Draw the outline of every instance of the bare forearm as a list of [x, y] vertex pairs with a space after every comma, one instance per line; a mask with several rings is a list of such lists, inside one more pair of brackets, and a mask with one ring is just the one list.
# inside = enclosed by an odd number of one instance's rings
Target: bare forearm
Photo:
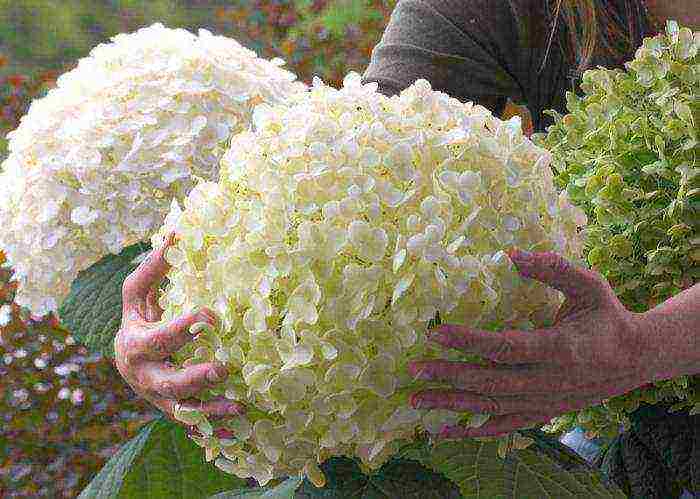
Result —
[[665, 375], [659, 379], [681, 375], [691, 375], [700, 374], [700, 282], [655, 307], [641, 315], [642, 323], [654, 345], [658, 345], [659, 359], [665, 359], [666, 367], [672, 376]]

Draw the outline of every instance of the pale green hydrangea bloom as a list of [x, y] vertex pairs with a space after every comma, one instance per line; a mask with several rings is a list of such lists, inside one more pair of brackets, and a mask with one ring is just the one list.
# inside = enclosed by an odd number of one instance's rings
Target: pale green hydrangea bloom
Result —
[[[338, 91], [315, 79], [311, 90], [293, 95], [281, 106], [259, 105], [253, 113], [254, 128], [235, 136], [223, 159], [220, 182], [199, 182], [181, 208], [176, 204], [152, 243], [159, 246], [168, 232], [175, 229], [179, 239], [165, 257], [173, 265], [161, 302], [166, 320], [207, 305], [223, 319], [218, 331], [197, 325], [198, 338], [179, 353], [179, 361], [189, 364], [218, 359], [230, 366], [230, 378], [201, 397], [220, 395], [243, 402], [249, 412], [232, 420], [215, 423], [196, 411], [178, 411], [178, 419], [199, 426], [197, 441], [222, 470], [265, 483], [275, 477], [303, 473], [316, 483], [324, 482], [318, 464], [331, 455], [357, 456], [368, 469], [377, 469], [396, 451], [400, 442], [414, 439], [417, 431], [437, 432], [443, 424], [454, 424], [463, 416], [449, 410], [412, 410], [407, 399], [419, 387], [441, 385], [414, 382], [407, 373], [407, 362], [419, 358], [458, 358], [426, 341], [426, 327], [433, 318], [484, 327], [497, 325], [530, 329], [541, 313], [551, 315], [561, 302], [561, 294], [536, 281], [521, 279], [504, 251], [514, 246], [527, 250], [552, 250], [576, 261], [582, 249], [577, 230], [586, 223], [585, 215], [554, 189], [549, 153], [523, 136], [518, 118], [501, 122], [486, 109], [433, 90], [424, 79], [390, 99], [377, 92], [377, 84], [361, 85], [359, 74], [350, 73]], [[237, 437], [223, 441], [213, 436], [214, 425], [232, 430]], [[468, 424], [482, 425], [486, 417], [472, 414]]]
[[119, 253], [124, 247], [148, 239], [161, 224], [173, 199], [182, 200], [193, 187], [195, 176], [210, 180], [217, 180], [219, 161], [231, 136], [250, 126], [253, 106], [262, 102], [279, 103], [288, 93], [306, 88], [292, 73], [279, 67], [284, 61], [261, 59], [234, 40], [202, 30], [196, 35], [181, 29], [169, 29], [158, 23], [133, 33], [116, 35], [110, 43], [99, 45], [71, 71], [61, 76], [45, 97], [34, 101], [17, 129], [8, 134], [10, 155], [3, 164], [0, 176], [0, 249], [4, 251], [19, 283], [15, 302], [40, 315], [57, 309], [78, 273], [110, 253]]
[[[600, 68], [584, 72], [582, 83], [583, 95], [567, 94], [568, 115], [550, 112], [556, 121], [546, 132], [532, 138], [535, 142], [552, 152], [556, 186], [570, 194], [572, 202], [586, 211], [589, 221], [584, 232], [585, 255], [591, 266], [608, 280], [622, 303], [631, 311], [642, 313], [700, 281], [700, 34], [669, 20], [665, 32], [644, 41], [624, 70]], [[546, 429], [554, 432], [567, 431], [578, 425], [595, 435], [615, 436], [621, 424], [629, 425], [627, 414], [636, 410], [641, 402], [652, 403], [670, 399], [680, 399], [672, 407], [673, 412], [693, 405], [695, 413], [700, 411], [700, 392], [687, 375], [657, 382], [605, 400], [602, 404], [556, 417]]]

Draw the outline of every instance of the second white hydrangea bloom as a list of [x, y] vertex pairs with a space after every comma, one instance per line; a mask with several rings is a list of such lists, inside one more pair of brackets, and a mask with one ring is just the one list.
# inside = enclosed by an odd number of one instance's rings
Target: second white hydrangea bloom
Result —
[[282, 60], [266, 61], [231, 39], [200, 30], [198, 35], [156, 24], [133, 33], [116, 35], [110, 43], [99, 45], [71, 71], [61, 76], [47, 96], [34, 101], [19, 127], [8, 135], [10, 153], [0, 173], [0, 244], [19, 284], [15, 301], [39, 316], [57, 309], [79, 271], [85, 269], [103, 257], [148, 238], [161, 225], [173, 199], [183, 200], [193, 186], [195, 177], [211, 180], [218, 179], [219, 162], [231, 136], [251, 126], [253, 106], [263, 102], [280, 103], [290, 93], [306, 88], [291, 72], [281, 69]]

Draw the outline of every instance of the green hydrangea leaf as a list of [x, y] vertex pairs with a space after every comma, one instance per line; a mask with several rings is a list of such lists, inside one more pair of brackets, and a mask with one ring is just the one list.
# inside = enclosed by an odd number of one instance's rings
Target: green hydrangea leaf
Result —
[[623, 434], [620, 447], [621, 457], [630, 487], [630, 497], [679, 497], [681, 492], [680, 488], [674, 482], [667, 468], [656, 453], [644, 445], [636, 432], [631, 431]]
[[150, 250], [150, 245], [146, 243], [139, 243], [126, 248], [118, 255], [108, 255], [89, 268], [81, 272], [73, 283], [69, 295], [59, 309], [59, 316], [62, 323], [73, 335], [76, 339], [91, 350], [110, 358], [114, 357], [113, 341], [121, 323], [122, 303], [121, 291], [124, 280], [138, 265], [140, 257]]
[[494, 499], [555, 497], [560, 498], [625, 498], [623, 492], [603, 476], [600, 472], [569, 448], [540, 430], [519, 430], [519, 436], [531, 439], [532, 443], [525, 449], [511, 449], [502, 460], [498, 455], [499, 441], [467, 439], [456, 441], [442, 441], [433, 446], [413, 446], [403, 452], [403, 456], [415, 459], [449, 479], [458, 486], [464, 498]]
[[320, 466], [326, 477], [326, 485], [322, 489], [317, 488], [306, 479], [294, 495], [296, 499], [332, 498], [337, 499], [394, 499], [398, 498], [413, 499], [457, 499], [461, 497], [459, 489], [446, 478], [413, 460], [396, 458], [389, 461], [375, 473], [367, 475], [363, 473], [356, 461], [346, 458], [331, 458]]
[[238, 489], [220, 493], [210, 497], [209, 499], [294, 499], [296, 490], [301, 483], [301, 479], [297, 478], [288, 478], [277, 486], [260, 488], [261, 487], [251, 487], [243, 489]]
[[122, 446], [119, 450], [105, 465], [97, 475], [80, 494], [79, 499], [104, 499], [117, 497], [125, 476], [127, 475], [133, 462], [142, 451], [152, 432], [155, 422], [151, 422], [142, 428], [138, 435]]
[[618, 436], [598, 457], [595, 463], [607, 477], [622, 489], [628, 497], [680, 497], [683, 487], [672, 477], [676, 476], [663, 463], [655, 451], [646, 446], [635, 431], [625, 431]]
[[686, 411], [674, 411], [675, 404], [668, 403], [652, 404], [641, 403], [638, 409], [630, 414], [630, 428], [616, 437], [609, 445], [603, 448], [594, 462], [594, 466], [598, 467], [627, 494], [634, 497], [679, 497], [683, 489], [700, 491], [700, 417]]
[[218, 492], [245, 487], [246, 481], [220, 471], [211, 463], [205, 462], [200, 448], [186, 436], [185, 428], [161, 417], [145, 425], [137, 436], [128, 442], [109, 460], [98, 474], [82, 492], [78, 499], [119, 499], [123, 498], [176, 499], [190, 499], [205, 498]]

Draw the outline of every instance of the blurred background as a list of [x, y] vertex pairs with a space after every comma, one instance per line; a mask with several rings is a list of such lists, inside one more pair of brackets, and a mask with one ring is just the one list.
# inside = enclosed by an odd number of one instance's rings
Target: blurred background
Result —
[[[397, 0], [0, 0], [0, 161], [6, 156], [5, 134], [15, 128], [33, 100], [44, 95], [60, 74], [69, 70], [96, 45], [121, 32], [130, 32], [156, 22], [197, 31], [198, 27], [231, 37], [266, 58], [279, 57], [308, 85], [315, 74], [333, 86], [339, 86], [348, 71], [363, 72]], [[38, 321], [12, 305], [13, 291], [8, 270], [0, 270], [0, 498], [39, 497], [76, 497], [120, 445], [135, 434], [140, 425], [155, 415], [147, 403], [135, 398], [109, 360], [87, 353], [53, 317]], [[572, 432], [565, 442], [590, 459], [598, 448], [584, 439], [581, 433]], [[518, 112], [512, 105], [506, 114]]]

